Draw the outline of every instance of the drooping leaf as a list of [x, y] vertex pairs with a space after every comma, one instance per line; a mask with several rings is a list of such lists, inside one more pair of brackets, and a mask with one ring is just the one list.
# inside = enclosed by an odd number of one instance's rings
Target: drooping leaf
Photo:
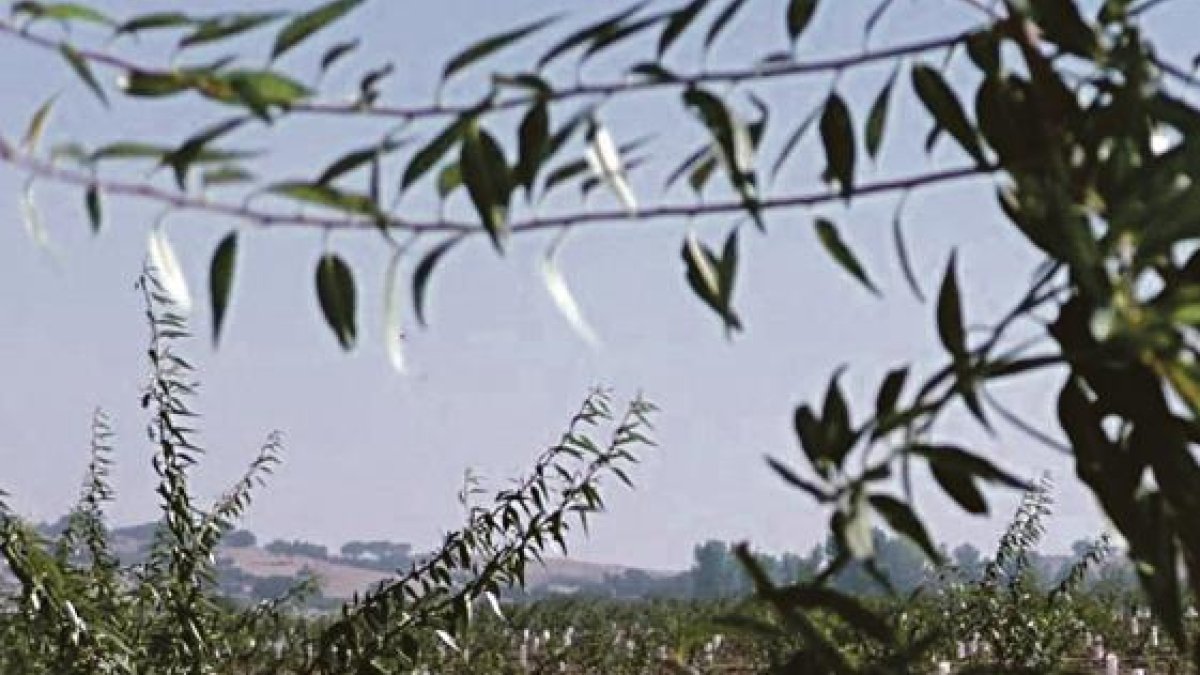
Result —
[[916, 515], [908, 504], [888, 495], [876, 494], [869, 496], [868, 500], [872, 508], [882, 515], [893, 531], [907, 537], [921, 548], [930, 561], [937, 563], [941, 560], [941, 556], [929, 535], [924, 525]]
[[164, 290], [179, 311], [185, 315], [191, 312], [192, 302], [185, 275], [172, 246], [162, 226], [156, 226], [151, 229], [148, 239], [148, 256], [149, 262]]
[[511, 187], [508, 165], [498, 144], [490, 134], [471, 123], [464, 133], [459, 162], [463, 183], [495, 248], [501, 252], [507, 232], [507, 216]]
[[792, 486], [805, 492], [820, 502], [825, 502], [829, 500], [829, 496], [816, 484], [801, 477], [789, 467], [776, 459], [769, 457], [767, 459], [769, 467], [787, 483]]
[[856, 149], [851, 113], [845, 102], [837, 93], [830, 95], [823, 109], [819, 126], [827, 162], [823, 176], [826, 181], [836, 181], [841, 194], [848, 199], [852, 193], [854, 184]]
[[732, 297], [738, 262], [737, 228], [728, 235], [720, 258], [698, 241], [694, 234], [689, 232], [682, 247], [681, 256], [685, 264], [686, 278], [693, 291], [720, 316], [728, 333], [741, 329], [741, 322], [732, 306]]
[[256, 12], [220, 15], [213, 18], [200, 21], [197, 26], [196, 30], [181, 39], [178, 45], [180, 49], [207, 44], [235, 36], [258, 28], [285, 16], [280, 12]]
[[340, 211], [379, 218], [381, 214], [375, 204], [368, 196], [344, 191], [325, 184], [292, 181], [274, 184], [266, 188], [266, 192], [290, 198], [294, 200], [325, 207]]
[[384, 277], [383, 312], [383, 332], [386, 352], [390, 363], [397, 373], [403, 374], [406, 369], [405, 357], [403, 346], [404, 336], [400, 322], [399, 289], [399, 272], [403, 249], [397, 249], [390, 260]]
[[466, 128], [475, 122], [472, 116], [465, 115], [458, 118], [415, 154], [406, 168], [401, 181], [401, 190], [407, 189], [437, 163], [462, 136]]
[[894, 412], [898, 401], [904, 387], [909, 371], [908, 367], [903, 367], [892, 370], [888, 373], [880, 387], [876, 400], [876, 421], [882, 421]]
[[956, 271], [956, 254], [952, 254], [947, 265], [939, 292], [937, 310], [937, 325], [939, 337], [944, 348], [953, 355], [958, 356], [966, 354], [966, 344], [964, 322]]
[[585, 160], [597, 178], [605, 184], [612, 191], [631, 214], [636, 212], [637, 202], [627, 179], [624, 164], [620, 152], [607, 129], [597, 122], [593, 124], [589, 136], [589, 143], [585, 153]]
[[747, 210], [761, 229], [762, 223], [759, 215], [757, 184], [754, 166], [754, 145], [747, 124], [731, 112], [720, 98], [700, 88], [690, 87], [684, 92], [684, 103], [695, 111], [708, 129], [724, 165], [732, 187], [738, 194]]
[[55, 104], [57, 96], [52, 96], [39, 106], [31, 117], [21, 141], [22, 150], [29, 154], [36, 152], [37, 147], [44, 132], [47, 122]]
[[105, 106], [109, 106], [107, 96], [85, 59], [81, 56], [75, 48], [64, 42], [60, 47], [60, 51], [72, 69]]
[[879, 296], [879, 291], [869, 277], [858, 259], [841, 238], [836, 226], [828, 219], [820, 217], [815, 220], [815, 226], [819, 240], [824, 248], [839, 265], [853, 276], [870, 291]]
[[238, 237], [236, 232], [230, 232], [221, 241], [216, 248], [210, 264], [209, 277], [209, 291], [212, 315], [213, 346], [219, 344], [221, 333], [223, 328], [232, 291], [237, 260], [238, 246]]
[[285, 107], [312, 95], [312, 91], [304, 85], [282, 74], [266, 70], [236, 70], [224, 75], [219, 81], [229, 89], [220, 88], [215, 91], [211, 91], [200, 88], [202, 93], [218, 100], [231, 103], [237, 102], [245, 105], [253, 111], [260, 112], [274, 106]]
[[424, 309], [426, 292], [431, 275], [436, 266], [444, 255], [454, 246], [463, 240], [463, 236], [459, 235], [446, 240], [429, 250], [414, 269], [412, 287], [414, 311], [421, 326], [427, 325]]
[[585, 318], [558, 265], [558, 255], [569, 230], [563, 229], [555, 239], [540, 262], [539, 270], [544, 284], [556, 307], [577, 335], [589, 346], [599, 347], [599, 338]]
[[917, 279], [906, 242], [904, 237], [902, 215], [906, 200], [903, 196], [893, 216], [892, 225], [893, 243], [902, 272], [910, 289], [918, 300], [923, 303], [926, 299]]
[[50, 239], [49, 234], [37, 205], [33, 179], [29, 180], [22, 191], [18, 204], [22, 221], [27, 234], [38, 249], [47, 254], [53, 259], [55, 255]]
[[271, 60], [275, 59], [318, 31], [344, 16], [361, 4], [363, 0], [333, 0], [321, 6], [297, 16], [287, 23], [277, 36], [273, 45], [271, 53]]
[[670, 14], [659, 38], [657, 49], [657, 57], [660, 61], [666, 52], [691, 24], [707, 4], [709, 0], [692, 0], [691, 2]]
[[876, 158], [883, 139], [890, 103], [891, 93], [900, 69], [896, 68], [877, 95], [869, 111], [865, 129], [865, 146], [868, 154], [872, 159]]
[[101, 197], [99, 189], [96, 183], [88, 186], [85, 192], [85, 207], [93, 234], [100, 232], [102, 224], [102, 212]]
[[112, 26], [116, 23], [104, 14], [93, 8], [79, 3], [67, 2], [48, 3], [28, 1], [23, 1], [12, 4], [11, 12], [14, 16], [21, 15], [27, 15], [32, 19], [47, 19], [68, 22], [76, 21], [104, 26]]
[[934, 130], [930, 137], [935, 139], [936, 132], [943, 129], [948, 132], [975, 161], [982, 165], [986, 162], [976, 131], [969, 120], [961, 103], [941, 74], [927, 65], [919, 64], [912, 69], [912, 84], [919, 98], [935, 122]]
[[442, 77], [443, 81], [450, 79], [454, 74], [476, 62], [504, 48], [509, 46], [534, 33], [558, 19], [557, 15], [537, 20], [514, 29], [489, 37], [474, 44], [459, 53], [448, 62], [443, 71]]
[[717, 16], [710, 25], [704, 39], [704, 49], [707, 51], [728, 26], [739, 11], [746, 4], [746, 0], [731, 0], [726, 6]]
[[357, 38], [352, 40], [338, 43], [328, 48], [324, 53], [320, 61], [320, 70], [323, 74], [330, 69], [334, 64], [358, 48], [361, 41]]
[[982, 514], [987, 512], [987, 504], [975, 481], [978, 479], [1015, 489], [1029, 490], [1029, 484], [998, 468], [989, 461], [956, 446], [944, 445], [935, 446], [917, 445], [910, 448], [911, 453], [927, 460], [935, 478], [944, 491], [970, 513]]
[[319, 260], [316, 273], [316, 289], [321, 310], [326, 322], [335, 335], [343, 350], [350, 350], [354, 346], [357, 334], [356, 305], [356, 290], [352, 273], [349, 267], [340, 257], [333, 253], [326, 253]]
[[513, 171], [513, 183], [524, 187], [527, 195], [531, 194], [550, 140], [549, 107], [545, 99], [540, 99], [530, 106], [518, 128], [518, 159]]
[[787, 27], [790, 40], [795, 43], [811, 22], [817, 8], [818, 0], [789, 0], [787, 12]]

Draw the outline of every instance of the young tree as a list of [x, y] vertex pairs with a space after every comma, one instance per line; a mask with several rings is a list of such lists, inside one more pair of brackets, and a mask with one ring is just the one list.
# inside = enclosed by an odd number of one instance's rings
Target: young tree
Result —
[[[837, 11], [841, 3], [780, 0], [776, 22], [783, 50], [762, 39], [743, 64], [674, 64], [669, 54], [683, 39], [701, 40], [704, 55], [750, 5], [744, 0], [637, 5], [570, 29], [555, 17], [527, 22], [471, 44], [444, 65], [442, 81], [462, 79], [504, 48], [553, 35], [516, 70], [492, 74], [482, 95], [464, 103], [389, 104], [379, 92], [389, 64], [361, 74], [354, 101], [333, 100], [286, 68], [290, 54], [319, 43], [322, 28], [356, 10], [363, 0], [334, 0], [304, 12], [195, 15], [173, 12], [114, 18], [81, 3], [17, 2], [0, 32], [60, 60], [106, 105], [188, 96], [198, 99], [196, 132], [181, 143], [165, 145], [151, 138], [92, 147], [76, 144], [40, 150], [50, 101], [34, 115], [21, 143], [0, 142], [0, 158], [31, 180], [49, 180], [79, 185], [92, 226], [102, 228], [103, 200], [122, 196], [223, 217], [265, 229], [308, 227], [370, 236], [391, 262], [386, 276], [389, 353], [402, 364], [395, 281], [409, 268], [416, 319], [422, 322], [431, 273], [465, 240], [484, 237], [502, 254], [517, 234], [556, 232], [541, 269], [549, 292], [580, 334], [592, 335], [556, 262], [569, 233], [630, 219], [649, 222], [686, 216], [696, 223], [678, 247], [687, 284], [731, 336], [744, 327], [734, 295], [743, 237], [771, 235], [775, 214], [802, 207], [895, 197], [897, 255], [918, 295], [901, 228], [903, 203], [931, 188], [972, 181], [993, 185], [1003, 214], [1043, 261], [1032, 279], [1000, 280], [1018, 301], [993, 320], [972, 314], [952, 255], [934, 300], [944, 366], [922, 376], [904, 363], [882, 377], [874, 406], [854, 416], [834, 374], [821, 406], [800, 406], [794, 424], [811, 472], [771, 460], [780, 477], [833, 510], [834, 569], [873, 557], [872, 520], [879, 519], [938, 556], [911, 502], [911, 467], [928, 465], [938, 485], [968, 513], [988, 510], [980, 482], [1022, 487], [1025, 483], [944, 434], [944, 415], [960, 405], [989, 430], [1000, 420], [1074, 455], [1078, 475], [1122, 534], [1159, 619], [1176, 642], [1184, 643], [1183, 592], [1200, 593], [1200, 465], [1192, 442], [1200, 437], [1200, 371], [1196, 364], [1200, 259], [1193, 244], [1200, 230], [1200, 115], [1190, 72], [1159, 53], [1144, 18], [1176, 3], [1160, 0], [953, 2], [977, 22], [971, 29], [809, 60], [794, 55], [816, 13]], [[347, 132], [347, 152], [299, 178], [259, 179], [250, 169], [254, 157], [232, 140], [253, 130], [259, 143], [274, 139], [286, 120], [317, 115], [404, 125], [371, 139]], [[655, 118], [668, 129], [690, 118], [706, 139], [678, 157], [668, 148], [667, 197], [647, 204], [648, 186], [632, 177], [651, 157], [646, 142], [609, 128], [607, 109], [650, 92], [674, 94], [656, 99]], [[956, 162], [945, 169], [918, 165], [866, 181], [863, 166], [890, 142], [889, 123], [898, 104], [913, 105], [928, 121], [927, 149], [949, 144]], [[353, 348], [359, 335], [358, 276], [337, 251], [327, 247], [317, 261], [314, 286], [322, 314], [342, 348]], [[1000, 404], [988, 391], [997, 380], [1051, 378], [1057, 389], [1058, 433], [1038, 429]], [[208, 290], [216, 340], [234, 289], [240, 236], [234, 229], [213, 252]], [[831, 218], [821, 215], [811, 225], [833, 260], [870, 292], [880, 291]], [[191, 296], [164, 227], [154, 227], [147, 249], [170, 293], [186, 306]], [[774, 100], [769, 84], [824, 77], [830, 92], [815, 110], [798, 113]], [[270, 44], [267, 66], [254, 65], [245, 52], [213, 62], [189, 55], [196, 47], [259, 34]], [[601, 53], [620, 56], [625, 64], [612, 80], [563, 79], [552, 66], [573, 58], [577, 70]], [[867, 107], [842, 92], [843, 80], [868, 67], [889, 67], [891, 74]], [[439, 208], [427, 217], [399, 208], [393, 196], [433, 187], [440, 202], [469, 206], [469, 217]], [[819, 139], [820, 180], [807, 185], [792, 172], [809, 132]], [[760, 589], [786, 614], [799, 602], [828, 602], [830, 595], [776, 594], [767, 575], [755, 574]], [[592, 209], [574, 199], [546, 198], [572, 184], [584, 196], [604, 187], [621, 206]], [[169, 181], [142, 180], [112, 167], [139, 158], [170, 170]], [[132, 36], [171, 35], [170, 60], [129, 49]], [[322, 75], [354, 49], [351, 42], [322, 45]], [[863, 28], [867, 39], [884, 13], [905, 11], [904, 3], [881, 0]], [[722, 238], [711, 242], [698, 228], [732, 221]], [[97, 71], [119, 73], [119, 92], [105, 86]], [[685, 179], [694, 191], [682, 198], [672, 188]], [[781, 125], [784, 141], [768, 143], [769, 132]], [[901, 476], [899, 497], [884, 481]], [[76, 27], [62, 40], [56, 25]]]

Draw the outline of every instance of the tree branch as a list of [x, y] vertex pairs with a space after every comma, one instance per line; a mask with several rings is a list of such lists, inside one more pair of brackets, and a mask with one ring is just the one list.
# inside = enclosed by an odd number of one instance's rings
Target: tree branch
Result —
[[[96, 188], [100, 193], [123, 196], [159, 203], [182, 210], [196, 211], [248, 221], [264, 227], [286, 226], [346, 230], [376, 230], [382, 226], [388, 229], [416, 233], [482, 234], [485, 230], [477, 223], [444, 219], [421, 221], [390, 217], [381, 224], [372, 219], [347, 216], [321, 216], [265, 210], [249, 206], [210, 200], [205, 197], [167, 190], [150, 184], [103, 179], [86, 172], [61, 168], [47, 161], [20, 153], [0, 138], [0, 160], [37, 177], [68, 185]], [[644, 221], [683, 217], [687, 218], [745, 213], [747, 207], [741, 199], [701, 204], [666, 204], [644, 209], [632, 214], [624, 210], [603, 210], [527, 218], [509, 224], [510, 233], [518, 233], [621, 221]], [[997, 169], [993, 166], [973, 165], [864, 184], [855, 188], [850, 198], [863, 197], [914, 189], [990, 174]], [[764, 199], [757, 205], [761, 211], [780, 210], [835, 202], [845, 198], [840, 192], [823, 191]]]
[[[482, 108], [484, 113], [522, 107], [541, 97], [551, 101], [558, 101], [591, 96], [602, 96], [672, 87], [683, 87], [707, 84], [735, 83], [840, 71], [930, 51], [947, 48], [964, 41], [971, 32], [963, 32], [845, 56], [802, 62], [789, 62], [709, 71], [679, 76], [669, 80], [648, 79], [633, 81], [624, 80], [571, 86], [555, 90], [547, 95], [521, 96], [500, 101], [489, 101], [490, 95], [475, 103], [435, 104], [407, 106], [364, 106], [357, 102], [301, 101], [290, 105], [290, 111], [310, 114], [376, 116], [410, 120], [425, 118], [455, 116]], [[80, 57], [91, 62], [126, 72], [134, 71], [155, 72], [162, 69], [145, 66], [107, 52], [72, 47]], [[0, 33], [43, 49], [59, 51], [68, 43], [37, 35], [18, 28], [7, 20], [0, 19]]]

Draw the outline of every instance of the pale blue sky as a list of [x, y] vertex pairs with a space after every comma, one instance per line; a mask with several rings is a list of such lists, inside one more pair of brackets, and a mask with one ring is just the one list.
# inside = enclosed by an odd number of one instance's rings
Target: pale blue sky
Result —
[[[226, 340], [217, 354], [200, 338], [189, 347], [201, 367], [203, 427], [210, 452], [196, 482], [211, 497], [238, 476], [268, 430], [285, 432], [285, 463], [252, 508], [246, 524], [265, 539], [286, 535], [336, 545], [353, 538], [389, 538], [427, 545], [459, 518], [455, 493], [468, 466], [495, 482], [515, 474], [554, 438], [589, 386], [605, 384], [624, 397], [641, 390], [660, 405], [659, 450], [636, 473], [637, 491], [612, 486], [609, 513], [596, 520], [590, 540], [575, 540], [577, 557], [658, 567], [685, 567], [698, 540], [748, 538], [762, 548], [805, 550], [824, 534], [827, 515], [774, 478], [761, 459], [765, 453], [800, 460], [789, 422], [795, 404], [820, 397], [830, 371], [848, 361], [845, 383], [858, 410], [866, 409], [884, 369], [911, 358], [927, 368], [940, 358], [930, 306], [917, 303], [906, 290], [890, 248], [891, 198], [815, 212], [835, 217], [884, 292], [882, 301], [862, 291], [826, 258], [810, 233], [811, 211], [771, 214], [769, 236], [744, 236], [737, 303], [748, 330], [731, 343], [684, 282], [677, 251], [686, 222], [625, 223], [576, 234], [563, 252], [562, 267], [604, 345], [593, 351], [573, 334], [555, 310], [535, 272], [546, 238], [517, 239], [504, 260], [481, 237], [456, 251], [438, 271], [430, 291], [430, 329], [419, 331], [407, 309], [409, 374], [391, 371], [381, 345], [380, 289], [386, 256], [372, 235], [336, 235], [332, 245], [353, 260], [360, 283], [362, 344], [354, 354], [342, 354], [317, 315], [311, 276], [322, 242], [318, 231], [247, 233]], [[38, 184], [39, 205], [61, 262], [55, 263], [31, 244], [16, 214], [23, 176], [6, 166], [0, 168], [0, 369], [6, 384], [0, 392], [0, 482], [22, 514], [49, 519], [69, 507], [85, 463], [90, 410], [100, 404], [114, 415], [118, 434], [117, 523], [153, 518], [152, 478], [136, 394], [144, 379], [144, 327], [133, 286], [156, 207], [108, 198], [103, 236], [90, 237], [79, 192]], [[385, 88], [387, 101], [427, 100], [446, 57], [477, 37], [564, 8], [589, 17], [618, 6], [609, 2], [444, 0], [435, 3], [376, 0], [284, 63], [290, 71], [307, 75], [320, 46], [362, 32], [367, 46], [338, 72], [346, 75], [391, 57], [398, 71]], [[906, 221], [922, 284], [934, 288], [949, 250], [958, 247], [970, 319], [984, 322], [1012, 301], [1037, 260], [996, 210], [989, 182], [933, 190], [909, 201]], [[178, 142], [198, 126], [195, 105], [168, 102], [103, 110], [55, 56], [4, 40], [0, 49], [0, 133], [13, 140], [42, 99], [63, 89], [47, 140], [146, 137]], [[1103, 527], [1088, 497], [1072, 484], [1071, 464], [1008, 428], [989, 441], [959, 416], [943, 431], [993, 450], [998, 461], [1027, 475], [1050, 469], [1062, 485], [1048, 548], [1057, 551]], [[699, 142], [703, 132], [664, 94], [601, 111], [618, 140], [672, 128], [657, 144], [666, 158], [634, 188], [649, 203], [678, 152]], [[287, 124], [271, 139], [280, 149], [265, 166], [280, 178], [312, 175], [357, 133], [370, 142], [387, 124], [324, 119]], [[949, 168], [961, 160], [947, 142], [926, 165], [919, 152], [927, 124], [902, 82], [882, 163], [863, 177], [929, 166]], [[900, 0], [875, 39], [876, 45], [952, 31], [975, 20], [960, 1]], [[991, 545], [1016, 496], [996, 495], [993, 520], [966, 518], [932, 490], [922, 490], [919, 505], [940, 540]], [[763, 45], [783, 47], [782, 2], [755, 0], [713, 55], [713, 63], [742, 63]], [[234, 224], [191, 212], [167, 221], [194, 291], [201, 301], [210, 250]], [[806, 54], [856, 51], [863, 18], [875, 2], [826, 0], [802, 49]], [[828, 92], [828, 79], [788, 79], [771, 86], [775, 122], [803, 115]], [[1183, 45], [1200, 14], [1184, 2], [1153, 17], [1167, 44]], [[1045, 381], [996, 391], [1014, 407], [1035, 415], [1053, 400]], [[889, 71], [886, 66], [849, 74], [840, 87], [863, 109]], [[811, 139], [780, 184], [810, 185], [824, 161]], [[97, 2], [119, 17], [170, 3]], [[531, 54], [518, 49], [482, 69], [513, 67]], [[674, 52], [675, 64], [694, 64], [695, 41]], [[722, 236], [729, 223], [718, 219], [700, 227], [711, 240]], [[778, 144], [794, 123], [778, 122], [767, 142]], [[466, 96], [472, 84], [469, 77], [451, 87], [447, 97]], [[267, 142], [245, 133], [233, 139], [246, 147]], [[202, 308], [195, 329], [206, 337], [209, 317]], [[430, 201], [417, 196], [408, 208], [427, 211]], [[583, 76], [604, 76], [603, 62]]]

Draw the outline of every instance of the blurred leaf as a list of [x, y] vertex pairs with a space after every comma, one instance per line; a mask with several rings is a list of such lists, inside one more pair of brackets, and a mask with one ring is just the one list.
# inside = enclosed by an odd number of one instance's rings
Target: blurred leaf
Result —
[[799, 584], [777, 590], [777, 596], [787, 604], [805, 609], [824, 609], [838, 616], [849, 625], [878, 641], [888, 645], [893, 639], [891, 629], [884, 620], [875, 614], [856, 598], [834, 589], [806, 584]]
[[814, 110], [800, 122], [784, 144], [776, 160], [772, 166], [771, 173], [772, 180], [776, 177], [784, 165], [791, 153], [814, 123], [818, 117], [818, 113], [822, 111], [823, 107]]
[[766, 457], [768, 464], [773, 471], [783, 480], [790, 485], [805, 492], [818, 501], [823, 503], [829, 501], [830, 497], [816, 484], [802, 478], [789, 467], [771, 457]]
[[15, 2], [11, 9], [12, 16], [27, 15], [32, 19], [47, 19], [67, 22], [76, 21], [106, 26], [112, 26], [116, 23], [99, 11], [90, 7], [77, 3], [66, 2], [48, 3], [28, 1]]
[[827, 162], [823, 177], [827, 181], [836, 181], [841, 194], [848, 199], [853, 192], [855, 165], [855, 140], [850, 110], [840, 96], [835, 93], [830, 95], [823, 109], [819, 126]]
[[589, 143], [585, 153], [585, 160], [593, 172], [618, 198], [629, 213], [636, 213], [637, 201], [627, 179], [621, 153], [606, 128], [597, 122], [592, 125], [589, 135]]
[[616, 29], [645, 6], [646, 1], [640, 2], [604, 19], [576, 31], [558, 42], [539, 58], [537, 65], [539, 70], [544, 68], [563, 54], [587, 42], [612, 31]]
[[690, 86], [684, 93], [684, 103], [696, 111], [708, 130], [723, 162], [731, 184], [741, 198], [743, 204], [758, 226], [762, 229], [754, 167], [754, 146], [747, 125], [730, 111], [721, 99], [707, 91]]
[[213, 125], [201, 131], [188, 139], [177, 148], [169, 152], [160, 159], [160, 166], [169, 166], [173, 171], [178, 187], [182, 190], [186, 190], [186, 178], [190, 168], [206, 147], [209, 144], [223, 136], [234, 131], [240, 127], [248, 120], [244, 117], [235, 117]]
[[787, 12], [787, 27], [790, 40], [795, 43], [809, 25], [814, 15], [818, 5], [818, 0], [790, 0]]
[[271, 55], [272, 61], [318, 31], [347, 14], [361, 4], [363, 0], [333, 0], [313, 10], [300, 14], [287, 23], [277, 36], [273, 45]]
[[328, 184], [348, 173], [369, 164], [376, 158], [394, 151], [404, 146], [405, 142], [392, 139], [387, 139], [375, 145], [349, 152], [337, 159], [323, 170], [316, 182], [322, 184]]
[[973, 31], [966, 39], [966, 51], [972, 62], [985, 74], [992, 75], [999, 73], [1001, 63], [999, 38], [993, 29]]
[[921, 548], [930, 561], [937, 563], [941, 561], [941, 556], [923, 524], [908, 504], [887, 495], [875, 494], [868, 497], [869, 503], [877, 512], [881, 514], [893, 531], [907, 537]]
[[893, 217], [892, 224], [893, 243], [902, 272], [910, 289], [918, 300], [923, 303], [926, 299], [917, 279], [903, 233], [902, 211], [905, 202], [903, 197]]
[[839, 265], [853, 276], [870, 291], [879, 296], [879, 292], [854, 254], [846, 245], [841, 238], [836, 227], [832, 222], [825, 218], [818, 217], [815, 221], [815, 225], [819, 240], [825, 249]]
[[665, 15], [659, 14], [621, 25], [594, 37], [582, 56], [580, 61], [585, 61], [599, 53], [635, 35], [660, 23]]
[[896, 79], [899, 73], [899, 67], [892, 74], [877, 95], [869, 111], [865, 131], [865, 145], [868, 154], [873, 160], [877, 157], [884, 135], [892, 90]]
[[290, 181], [271, 185], [266, 188], [266, 192], [290, 198], [294, 200], [330, 208], [335, 210], [378, 218], [382, 215], [372, 200], [365, 195], [346, 192], [325, 184]]
[[666, 52], [691, 24], [705, 7], [709, 0], [693, 0], [686, 5], [668, 15], [667, 23], [660, 35], [657, 48], [657, 57], [660, 61]]
[[74, 47], [64, 42], [60, 47], [60, 51], [72, 69], [105, 106], [109, 106], [107, 96], [87, 63]]
[[956, 139], [965, 151], [982, 166], [986, 161], [977, 134], [967, 117], [964, 109], [957, 97], [939, 72], [924, 64], [915, 65], [912, 71], [912, 82], [917, 95], [935, 122], [934, 132], [930, 136], [931, 141], [939, 129], [943, 129]]
[[50, 114], [58, 96], [52, 96], [40, 105], [31, 117], [21, 141], [22, 150], [29, 155], [35, 153], [46, 126]]
[[200, 21], [196, 30], [181, 39], [178, 45], [180, 49], [206, 44], [238, 35], [260, 27], [281, 18], [284, 14], [280, 12], [259, 12], [257, 13], [240, 13], [221, 15], [213, 18]]
[[882, 421], [893, 413], [906, 382], [909, 372], [907, 366], [889, 371], [882, 383], [876, 398], [876, 421]]
[[952, 253], [945, 271], [939, 293], [937, 311], [937, 322], [939, 337], [943, 345], [952, 355], [959, 356], [967, 353], [964, 324], [956, 271], [956, 254]]
[[407, 189], [437, 163], [462, 136], [466, 128], [475, 122], [472, 115], [463, 115], [447, 126], [441, 133], [415, 154], [404, 172], [401, 183], [401, 190]]
[[454, 74], [479, 60], [516, 42], [557, 20], [558, 16], [550, 16], [488, 38], [476, 43], [459, 53], [448, 62], [443, 71], [442, 77], [443, 81], [450, 79]]
[[463, 235], [457, 235], [442, 242], [428, 251], [415, 268], [412, 287], [414, 310], [418, 320], [422, 326], [427, 325], [424, 310], [426, 293], [431, 274], [442, 257], [454, 246], [463, 240]]
[[127, 72], [123, 78], [119, 81], [119, 85], [123, 92], [130, 96], [139, 97], [161, 97], [170, 96], [191, 89], [194, 84], [194, 79], [180, 72], [157, 72], [136, 70]]
[[685, 264], [686, 278], [693, 291], [720, 316], [728, 333], [742, 328], [740, 321], [732, 307], [732, 296], [738, 261], [737, 228], [728, 234], [720, 259], [705, 246], [698, 241], [693, 233], [689, 232], [685, 239], [681, 254]]
[[549, 144], [550, 126], [548, 105], [545, 99], [539, 98], [527, 111], [518, 128], [518, 137], [519, 143], [517, 163], [513, 170], [513, 183], [525, 188], [527, 195], [531, 194]]
[[164, 290], [181, 313], [186, 314], [191, 312], [192, 301], [184, 273], [172, 246], [163, 228], [158, 225], [151, 229], [148, 239], [148, 254], [149, 262]]
[[543, 282], [556, 307], [574, 331], [584, 342], [593, 347], [599, 347], [599, 339], [584, 317], [580, 308], [558, 266], [558, 254], [569, 230], [563, 229], [547, 250], [540, 264], [540, 271]]
[[328, 48], [324, 53], [320, 61], [320, 71], [323, 73], [329, 70], [335, 63], [343, 58], [359, 47], [360, 43], [360, 39], [355, 39], [339, 43]]
[[116, 29], [116, 34], [136, 33], [145, 30], [153, 30], [175, 28], [185, 26], [195, 25], [198, 21], [180, 12], [167, 11], [169, 12], [156, 12], [138, 16], [121, 23]]
[[341, 258], [332, 253], [325, 253], [318, 262], [316, 278], [316, 288], [320, 307], [326, 322], [335, 335], [342, 348], [347, 351], [353, 347], [356, 339], [356, 290], [351, 270]]
[[85, 206], [91, 228], [94, 234], [100, 231], [102, 224], [102, 211], [100, 191], [97, 185], [92, 184], [87, 187], [85, 194]]
[[462, 181], [460, 165], [456, 162], [447, 165], [439, 172], [436, 186], [439, 197], [443, 199], [447, 197], [456, 189], [462, 185]]
[[735, 16], [746, 2], [746, 0], [731, 0], [723, 10], [719, 13], [710, 26], [704, 38], [704, 47], [706, 52], [727, 27]]
[[497, 142], [487, 131], [472, 123], [465, 131], [459, 161], [463, 183], [495, 248], [501, 252], [507, 232], [507, 214], [511, 191], [511, 185], [507, 162]]
[[218, 245], [210, 263], [209, 284], [212, 319], [213, 340], [214, 346], [218, 345], [226, 316], [235, 274], [238, 248], [237, 232], [229, 232]]
[[397, 373], [403, 374], [406, 369], [403, 345], [404, 337], [400, 321], [399, 290], [398, 282], [400, 265], [404, 249], [398, 249], [393, 253], [384, 276], [383, 313], [384, 320], [383, 331], [386, 352], [390, 363]]
[[229, 165], [224, 165], [204, 172], [201, 177], [201, 185], [206, 188], [214, 186], [227, 185], [250, 182], [254, 179], [254, 175], [247, 170], [237, 166]]

